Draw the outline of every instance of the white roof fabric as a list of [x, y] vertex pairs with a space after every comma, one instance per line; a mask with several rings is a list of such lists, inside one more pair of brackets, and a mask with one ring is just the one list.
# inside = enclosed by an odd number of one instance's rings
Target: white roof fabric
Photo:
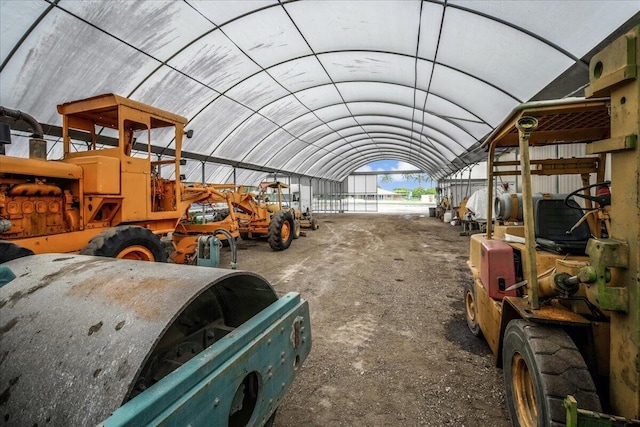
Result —
[[[111, 92], [186, 116], [196, 136], [185, 141], [184, 150], [253, 167], [329, 180], [342, 180], [358, 167], [376, 160], [393, 159], [408, 162], [434, 177], [442, 177], [480, 159], [479, 143], [517, 104], [528, 101], [572, 67], [587, 72], [586, 55], [618, 29], [640, 23], [638, 1], [417, 1], [213, 1], [209, 0], [153, 1], [0, 0], [0, 104], [32, 115], [42, 123], [61, 125], [55, 106], [60, 103]], [[207, 169], [207, 180], [228, 179], [231, 167]], [[569, 81], [567, 95], [580, 89], [585, 81]], [[170, 138], [153, 144], [171, 147]]]

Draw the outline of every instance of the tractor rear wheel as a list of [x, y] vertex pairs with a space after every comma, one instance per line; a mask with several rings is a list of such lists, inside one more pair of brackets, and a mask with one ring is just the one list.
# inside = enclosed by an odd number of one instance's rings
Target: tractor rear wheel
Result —
[[503, 366], [507, 405], [513, 427], [565, 426], [566, 414], [563, 402], [567, 395], [573, 395], [578, 402], [580, 408], [600, 412], [601, 407], [593, 380], [579, 351], [567, 333], [562, 329], [542, 326], [523, 320], [513, 320], [507, 326], [504, 337]]
[[161, 241], [160, 237], [154, 234], [148, 229], [138, 226], [119, 226], [104, 231], [93, 238], [89, 242], [79, 253], [83, 255], [90, 255], [124, 259], [158, 262], [167, 262], [167, 253]]
[[281, 251], [286, 249], [290, 246], [294, 233], [294, 221], [293, 216], [288, 212], [283, 210], [275, 213], [271, 218], [268, 234], [268, 241], [271, 248], [276, 251]]
[[20, 246], [14, 243], [8, 241], [4, 241], [0, 240], [0, 264], [19, 258], [27, 256], [34, 255], [34, 252], [29, 249]]
[[466, 320], [468, 328], [473, 335], [477, 337], [481, 337], [482, 335], [478, 321], [477, 312], [477, 308], [474, 285], [473, 281], [470, 280], [464, 283], [464, 296]]

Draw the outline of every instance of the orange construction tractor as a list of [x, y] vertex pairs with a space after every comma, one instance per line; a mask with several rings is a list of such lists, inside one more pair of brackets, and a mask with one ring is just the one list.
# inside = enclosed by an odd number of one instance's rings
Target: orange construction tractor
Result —
[[[177, 263], [192, 263], [200, 234], [221, 235], [220, 240], [237, 238], [239, 232], [229, 195], [218, 191], [212, 186], [182, 183], [180, 173], [182, 136], [192, 136], [192, 131], [185, 132], [186, 118], [114, 94], [107, 94], [58, 105], [58, 111], [63, 117], [62, 135], [64, 150], [62, 160], [47, 160], [42, 129], [35, 119], [21, 112], [0, 107], [0, 116], [26, 121], [35, 131], [30, 142], [29, 158], [7, 156], [0, 150], [0, 263], [27, 253], [72, 253], [153, 261], [166, 261], [169, 251], [160, 238], [173, 234], [173, 240], [167, 240], [171, 249], [178, 248]], [[230, 215], [223, 220], [204, 224], [187, 224], [188, 211], [192, 203], [227, 202]], [[174, 159], [152, 161], [152, 139], [168, 133], [173, 139]], [[118, 144], [101, 146], [101, 135], [116, 135]]]
[[239, 233], [243, 240], [258, 238], [267, 238], [271, 248], [276, 251], [281, 251], [289, 248], [293, 239], [299, 238], [301, 231], [301, 222], [303, 216], [299, 210], [287, 206], [283, 202], [282, 189], [289, 187], [286, 183], [277, 182], [263, 182], [259, 184], [260, 194], [245, 191], [244, 186], [222, 185], [212, 185], [215, 189], [231, 191], [223, 193], [230, 198], [230, 202], [235, 209], [235, 213], [239, 226]]

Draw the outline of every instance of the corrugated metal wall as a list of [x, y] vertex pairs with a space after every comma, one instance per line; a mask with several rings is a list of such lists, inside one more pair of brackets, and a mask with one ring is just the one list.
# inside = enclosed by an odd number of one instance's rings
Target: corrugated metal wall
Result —
[[[475, 189], [486, 187], [486, 163], [482, 162], [473, 168], [471, 184], [469, 187], [468, 172], [459, 172], [446, 179], [439, 181], [438, 186], [442, 191], [442, 197], [447, 196], [452, 198], [452, 202], [457, 205], [465, 194], [471, 195]], [[532, 179], [532, 189], [534, 193], [568, 194], [583, 186], [580, 175], [570, 175], [548, 176], [534, 175]], [[585, 155], [585, 144], [571, 144], [542, 147], [532, 147], [530, 153], [531, 159], [560, 158], [568, 159], [579, 157], [592, 157]], [[508, 183], [509, 191], [520, 193], [522, 181], [520, 176], [497, 177], [496, 187]], [[500, 157], [500, 161], [519, 160], [519, 155], [515, 152], [505, 153]], [[609, 164], [610, 160], [607, 156], [606, 179], [610, 177]], [[596, 178], [593, 173], [589, 182], [595, 183]], [[497, 170], [507, 170], [505, 166]], [[482, 177], [479, 176], [479, 171], [483, 171]]]
[[377, 179], [377, 174], [369, 175], [350, 175], [343, 183], [345, 191], [342, 197], [344, 210], [358, 212], [375, 212], [378, 210], [377, 189], [378, 184]]

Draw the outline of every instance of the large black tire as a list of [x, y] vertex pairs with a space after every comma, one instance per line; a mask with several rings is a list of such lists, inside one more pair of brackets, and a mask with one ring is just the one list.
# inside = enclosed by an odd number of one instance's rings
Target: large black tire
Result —
[[107, 257], [149, 261], [156, 262], [167, 262], [167, 252], [159, 237], [146, 228], [135, 226], [119, 226], [104, 231], [93, 238], [89, 242], [79, 253], [83, 255], [90, 255]]
[[579, 351], [567, 333], [563, 329], [542, 326], [523, 320], [514, 320], [508, 323], [505, 333], [502, 357], [507, 406], [513, 427], [564, 426], [566, 421], [566, 412], [563, 402], [567, 395], [573, 395], [577, 400], [580, 408], [600, 412], [601, 407], [594, 383], [586, 365]]
[[474, 284], [472, 280], [467, 280], [464, 285], [464, 292], [465, 312], [466, 322], [469, 329], [472, 334], [477, 337], [482, 337], [482, 333], [478, 322], [477, 307]]
[[172, 238], [168, 236], [165, 236], [161, 238], [161, 242], [166, 256], [167, 261], [165, 262], [172, 262], [171, 260], [171, 256], [172, 256], [176, 249], [173, 243]]
[[0, 264], [16, 259], [27, 256], [34, 255], [34, 252], [29, 249], [22, 247], [11, 242], [5, 241], [0, 240]]
[[277, 212], [271, 217], [268, 234], [268, 243], [273, 250], [278, 251], [286, 250], [290, 246], [294, 233], [294, 219], [290, 212], [282, 210]]
[[253, 240], [249, 237], [249, 233], [247, 232], [240, 232], [240, 236], [242, 240]]

